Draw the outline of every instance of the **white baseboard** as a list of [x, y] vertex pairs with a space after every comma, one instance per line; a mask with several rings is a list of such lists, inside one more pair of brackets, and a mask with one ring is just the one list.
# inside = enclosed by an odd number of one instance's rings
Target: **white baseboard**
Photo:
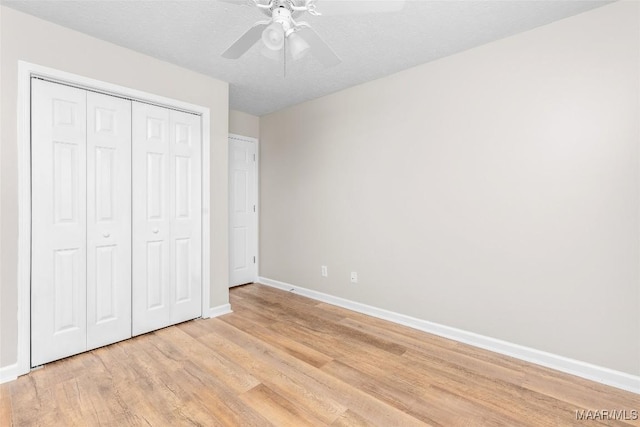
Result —
[[207, 313], [201, 317], [205, 318], [211, 318], [220, 316], [226, 314], [232, 313], [231, 307], [229, 303], [221, 305], [220, 305], [209, 309], [208, 313]]
[[633, 375], [547, 352], [497, 339], [401, 314], [301, 287], [259, 276], [258, 282], [282, 290], [293, 292], [317, 300], [406, 326], [436, 335], [540, 365], [607, 385], [640, 394], [640, 376]]
[[20, 376], [18, 363], [16, 363], [4, 367], [0, 367], [0, 384], [15, 380]]

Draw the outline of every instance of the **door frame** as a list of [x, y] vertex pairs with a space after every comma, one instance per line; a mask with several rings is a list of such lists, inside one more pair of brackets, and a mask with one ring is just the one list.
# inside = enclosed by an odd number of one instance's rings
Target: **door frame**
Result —
[[138, 90], [117, 85], [23, 61], [18, 61], [17, 137], [18, 153], [18, 236], [17, 319], [17, 363], [13, 366], [16, 377], [30, 372], [31, 332], [31, 303], [30, 299], [31, 283], [31, 78], [35, 77], [66, 85], [122, 98], [195, 114], [201, 116], [202, 154], [202, 184], [201, 188], [202, 206], [202, 318], [211, 317], [210, 298], [211, 274], [210, 265], [210, 216], [211, 209], [210, 184], [210, 109], [205, 107], [176, 100]]
[[[255, 143], [256, 156], [255, 165], [255, 173], [254, 180], [256, 200], [256, 213], [254, 222], [255, 230], [256, 257], [255, 268], [255, 273], [254, 281], [257, 281], [259, 276], [260, 256], [259, 244], [260, 242], [259, 236], [260, 236], [259, 224], [260, 214], [260, 158], [259, 139], [252, 137], [245, 136], [237, 134], [229, 133], [228, 136], [228, 145], [230, 146], [230, 140], [233, 139], [242, 141]], [[231, 228], [231, 205], [230, 200], [232, 191], [228, 191], [229, 197], [229, 222], [228, 226], [230, 234]], [[231, 264], [231, 251], [229, 250], [229, 269]], [[229, 190], [230, 190], [231, 182], [229, 178]], [[231, 239], [229, 239], [229, 249], [231, 244]], [[231, 154], [231, 150], [229, 149], [229, 157]]]

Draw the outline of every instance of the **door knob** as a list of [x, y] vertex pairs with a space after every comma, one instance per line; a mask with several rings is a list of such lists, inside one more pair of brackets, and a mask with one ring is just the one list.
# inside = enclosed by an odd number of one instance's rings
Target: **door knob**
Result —
[[154, 234], [156, 234], [160, 231], [159, 230], [158, 228], [154, 228], [153, 231]]
[[110, 237], [110, 233], [108, 232], [103, 232], [103, 237], [107, 238]]

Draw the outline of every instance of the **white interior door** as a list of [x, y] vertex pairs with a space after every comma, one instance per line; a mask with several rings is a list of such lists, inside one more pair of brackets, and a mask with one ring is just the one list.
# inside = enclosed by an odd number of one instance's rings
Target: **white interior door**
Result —
[[257, 220], [256, 207], [257, 203], [256, 166], [256, 142], [252, 140], [229, 137], [229, 143], [230, 223], [229, 239], [230, 243], [230, 286], [234, 286], [257, 281]]
[[131, 337], [131, 101], [87, 91], [87, 319], [87, 350], [102, 346]]
[[136, 335], [200, 316], [201, 312], [201, 169], [200, 117], [133, 101], [132, 109], [133, 147], [132, 153], [133, 211], [133, 279], [132, 299], [133, 313], [132, 332]]
[[78, 353], [86, 350], [86, 120], [86, 91], [36, 79], [32, 79], [32, 258], [31, 331], [32, 335], [31, 364], [35, 366]]

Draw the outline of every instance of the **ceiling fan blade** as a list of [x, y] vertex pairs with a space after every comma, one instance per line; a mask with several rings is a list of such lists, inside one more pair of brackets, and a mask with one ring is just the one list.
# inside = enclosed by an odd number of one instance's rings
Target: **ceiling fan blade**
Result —
[[322, 64], [328, 67], [334, 66], [340, 63], [341, 59], [336, 54], [330, 46], [310, 27], [304, 27], [298, 31], [298, 35], [302, 37], [310, 46], [310, 51], [315, 58], [319, 60]]
[[229, 59], [238, 59], [256, 43], [260, 40], [264, 29], [272, 22], [270, 21], [260, 21], [253, 26], [238, 39], [226, 50], [222, 53], [222, 57]]
[[405, 0], [318, 0], [316, 4], [317, 11], [322, 15], [328, 16], [333, 15], [362, 14], [396, 12], [402, 10], [405, 6]]

